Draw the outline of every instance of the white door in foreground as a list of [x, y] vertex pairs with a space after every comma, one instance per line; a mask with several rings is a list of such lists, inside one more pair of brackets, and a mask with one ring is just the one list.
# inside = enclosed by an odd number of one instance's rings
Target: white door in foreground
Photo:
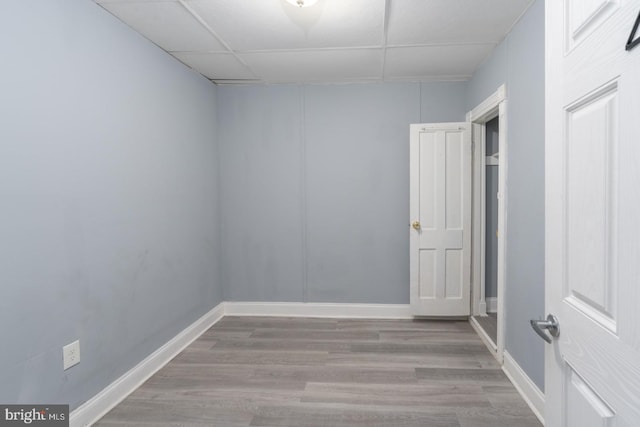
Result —
[[471, 148], [470, 127], [469, 123], [447, 123], [443, 124], [412, 124], [410, 130], [410, 301], [414, 316], [463, 316], [470, 314], [470, 247], [471, 225]]
[[625, 45], [640, 9], [640, 0], [553, 0], [546, 2], [546, 85], [546, 310], [558, 318], [560, 335], [546, 346], [545, 422], [547, 427], [640, 427], [640, 47], [627, 52]]

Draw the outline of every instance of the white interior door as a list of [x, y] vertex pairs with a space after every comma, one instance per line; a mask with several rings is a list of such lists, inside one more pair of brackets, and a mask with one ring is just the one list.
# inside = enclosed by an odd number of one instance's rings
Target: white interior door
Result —
[[546, 308], [559, 320], [559, 336], [546, 349], [546, 427], [640, 427], [640, 48], [626, 52], [625, 45], [640, 9], [640, 0], [554, 0], [546, 2], [547, 81], [546, 119]]
[[471, 148], [470, 125], [466, 123], [448, 123], [444, 124], [413, 124], [410, 130], [410, 289], [410, 301], [414, 315], [431, 316], [461, 316], [470, 314], [470, 256], [471, 200]]

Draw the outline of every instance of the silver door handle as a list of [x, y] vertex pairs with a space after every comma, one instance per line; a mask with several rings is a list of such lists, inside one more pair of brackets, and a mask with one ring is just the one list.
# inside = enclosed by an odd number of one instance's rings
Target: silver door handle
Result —
[[549, 314], [545, 320], [530, 320], [530, 323], [535, 332], [548, 343], [552, 343], [552, 339], [543, 331], [547, 330], [552, 337], [558, 337], [560, 333], [559, 330], [559, 323], [557, 318], [553, 315]]

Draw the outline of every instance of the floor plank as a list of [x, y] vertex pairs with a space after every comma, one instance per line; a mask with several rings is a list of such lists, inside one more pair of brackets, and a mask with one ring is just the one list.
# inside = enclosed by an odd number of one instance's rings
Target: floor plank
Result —
[[494, 346], [497, 341], [497, 313], [487, 313], [487, 316], [474, 316], [474, 318], [478, 323], [482, 329], [486, 332], [489, 337], [494, 344]]
[[329, 319], [251, 317], [225, 317], [95, 424], [100, 427], [172, 426], [195, 427], [209, 426], [242, 427], [340, 427], [363, 426], [396, 427], [467, 427], [500, 426], [541, 427], [539, 422], [508, 380], [494, 359], [466, 321]]

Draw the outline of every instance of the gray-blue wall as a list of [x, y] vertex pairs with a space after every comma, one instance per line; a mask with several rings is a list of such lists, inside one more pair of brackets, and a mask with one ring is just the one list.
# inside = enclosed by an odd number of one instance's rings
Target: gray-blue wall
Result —
[[508, 111], [507, 138], [508, 143], [507, 192], [507, 220], [505, 317], [506, 349], [540, 388], [544, 388], [544, 342], [536, 337], [529, 325], [529, 319], [544, 316], [544, 115], [544, 0], [537, 0], [494, 52], [490, 59], [475, 73], [468, 86], [467, 108], [471, 109], [492, 93], [504, 82], [507, 86]]
[[[170, 57], [89, 0], [5, 0], [0, 3], [0, 48], [3, 58], [0, 76], [0, 327], [2, 331], [0, 358], [0, 403], [69, 403], [73, 409], [105, 387], [221, 301], [218, 261], [219, 255], [215, 86]], [[66, 372], [62, 368], [62, 346], [79, 338], [82, 362]]]
[[221, 188], [222, 272], [225, 299], [244, 301], [293, 301], [371, 303], [409, 303], [408, 206], [409, 123], [421, 122], [464, 121], [466, 83], [453, 83], [424, 83], [220, 87], [218, 91], [218, 120], [221, 157]]

